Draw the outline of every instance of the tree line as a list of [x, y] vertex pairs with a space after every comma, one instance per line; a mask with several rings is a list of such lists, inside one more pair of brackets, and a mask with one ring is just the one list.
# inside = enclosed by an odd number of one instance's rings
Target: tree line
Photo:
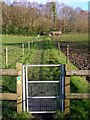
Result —
[[79, 7], [75, 8], [74, 8], [62, 3], [63, 4], [60, 4], [56, 2], [49, 2], [45, 4], [32, 3], [28, 2], [14, 2], [11, 4], [7, 5], [6, 3], [2, 2], [2, 33], [5, 34], [13, 34], [17, 35], [21, 34], [26, 35], [35, 35], [39, 34], [44, 35], [42, 34], [46, 35], [51, 31], [60, 31], [60, 30], [65, 33], [69, 33], [69, 32], [73, 33], [77, 32], [81, 33], [85, 33], [88, 32], [88, 12], [83, 10], [80, 8]]

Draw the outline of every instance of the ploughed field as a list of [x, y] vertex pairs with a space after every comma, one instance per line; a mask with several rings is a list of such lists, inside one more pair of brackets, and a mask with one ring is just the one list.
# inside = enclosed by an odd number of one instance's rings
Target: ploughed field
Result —
[[83, 47], [82, 46], [81, 44], [81, 48], [79, 47], [77, 42], [63, 42], [65, 41], [59, 43], [61, 43], [61, 50], [66, 56], [66, 46], [68, 43], [69, 47], [69, 58], [72, 63], [79, 69], [82, 70], [86, 70], [90, 68], [90, 65], [88, 59], [90, 54], [88, 50], [88, 45], [87, 45]]
[[60, 49], [66, 56], [66, 46], [69, 45], [69, 57], [71, 63], [72, 61], [73, 65], [75, 65], [78, 69], [83, 70], [90, 69], [89, 57], [90, 55], [89, 47], [88, 34], [71, 34], [67, 35], [63, 35], [59, 37], [54, 37], [53, 40], [60, 43]]

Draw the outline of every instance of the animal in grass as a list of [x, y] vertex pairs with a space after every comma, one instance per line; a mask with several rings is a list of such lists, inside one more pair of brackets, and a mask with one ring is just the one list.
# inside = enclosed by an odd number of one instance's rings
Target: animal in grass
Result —
[[49, 32], [49, 36], [52, 37], [50, 36], [54, 36], [57, 35], [55, 36], [62, 35], [62, 31], [51, 31], [53, 32]]
[[39, 33], [38, 35], [38, 39], [40, 37]]

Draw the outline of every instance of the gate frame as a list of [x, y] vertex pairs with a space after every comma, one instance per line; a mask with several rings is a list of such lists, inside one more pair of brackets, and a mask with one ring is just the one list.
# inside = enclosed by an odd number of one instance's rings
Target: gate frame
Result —
[[[32, 113], [55, 113], [55, 111], [49, 111], [51, 112], [47, 111], [38, 111], [30, 112], [28, 109], [28, 98], [30, 98], [28, 95], [28, 83], [59, 83], [60, 87], [60, 96], [46, 96], [44, 97], [45, 96], [31, 97], [32, 98], [48, 98], [46, 99], [51, 98], [55, 98], [59, 97], [61, 102], [60, 103], [60, 108], [61, 112], [64, 112], [65, 106], [64, 99], [65, 101], [65, 64], [56, 64], [58, 65], [51, 64], [47, 65], [49, 64], [40, 64], [38, 65], [35, 64], [31, 65], [23, 65], [23, 111], [26, 111]], [[28, 81], [28, 67], [60, 67], [60, 80], [58, 81]], [[25, 92], [26, 90], [26, 94], [25, 96]]]

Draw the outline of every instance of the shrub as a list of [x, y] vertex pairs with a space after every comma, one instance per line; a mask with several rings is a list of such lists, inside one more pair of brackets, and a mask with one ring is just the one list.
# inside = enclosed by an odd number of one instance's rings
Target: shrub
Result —
[[54, 114], [54, 119], [57, 120], [64, 120], [65, 116], [64, 113], [60, 112], [61, 111], [56, 111], [55, 116]]
[[21, 119], [28, 120], [26, 119], [32, 120], [32, 118], [33, 118], [31, 114], [27, 112], [21, 112], [23, 113], [18, 113], [14, 114], [14, 119], [19, 120], [23, 120]]

